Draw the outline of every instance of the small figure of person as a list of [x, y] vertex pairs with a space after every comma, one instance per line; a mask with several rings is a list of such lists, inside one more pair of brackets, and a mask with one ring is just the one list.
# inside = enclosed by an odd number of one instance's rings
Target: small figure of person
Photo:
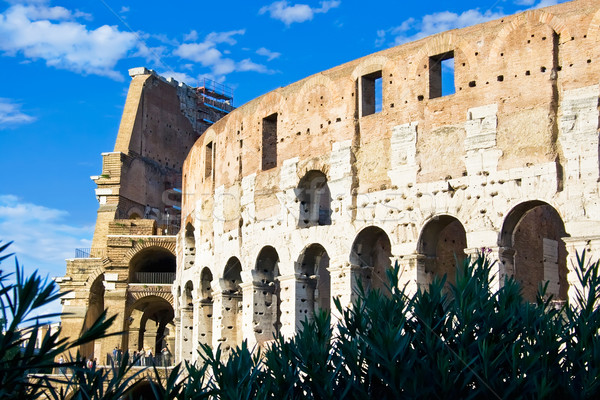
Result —
[[87, 361], [86, 366], [89, 369], [93, 369], [94, 367], [94, 362], [91, 358]]
[[112, 352], [112, 360], [114, 364], [117, 364], [118, 353], [118, 349], [119, 350], [117, 346], [116, 345]]
[[140, 365], [145, 367], [146, 365], [146, 351], [143, 347], [139, 352], [139, 357]]
[[123, 353], [120, 347], [118, 347], [117, 350], [117, 363], [119, 366], [122, 360]]
[[66, 374], [66, 367], [63, 365], [65, 361], [62, 355], [61, 355], [58, 360], [59, 368], [59, 373], [64, 374], [62, 375]]
[[152, 365], [154, 363], [152, 349], [150, 348], [148, 348], [146, 352], [147, 360], [147, 365]]
[[166, 367], [169, 365], [169, 357], [170, 353], [167, 347], [166, 346], [161, 350], [162, 360], [162, 364], [165, 368]]

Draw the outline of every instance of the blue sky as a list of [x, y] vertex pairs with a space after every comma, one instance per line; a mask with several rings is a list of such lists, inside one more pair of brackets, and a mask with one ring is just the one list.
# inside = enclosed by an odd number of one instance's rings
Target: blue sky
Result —
[[97, 207], [91, 176], [101, 173], [101, 152], [112, 151], [129, 82], [128, 68], [145, 66], [194, 86], [203, 75], [234, 88], [234, 105], [240, 105], [275, 88], [286, 85], [318, 72], [389, 47], [449, 29], [464, 27], [527, 9], [556, 4], [559, 0], [475, 0], [410, 2], [397, 0], [257, 1], [188, 1], [52, 0], [0, 1], [0, 150], [0, 241], [15, 240], [12, 248], [28, 269], [38, 268], [43, 275], [62, 276], [65, 271], [65, 258], [73, 257], [75, 247], [90, 247]]

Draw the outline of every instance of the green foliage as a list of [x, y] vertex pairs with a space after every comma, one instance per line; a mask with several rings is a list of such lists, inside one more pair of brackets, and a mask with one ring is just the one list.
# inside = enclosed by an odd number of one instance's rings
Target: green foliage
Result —
[[[198, 364], [183, 363], [169, 370], [154, 367], [150, 397], [158, 399], [403, 399], [459, 398], [470, 399], [506, 398], [565, 399], [594, 399], [600, 397], [600, 264], [587, 262], [585, 251], [574, 268], [578, 281], [575, 290], [575, 303], [557, 308], [543, 285], [534, 304], [523, 300], [519, 283], [509, 277], [496, 286], [492, 262], [482, 254], [458, 264], [454, 284], [449, 284], [444, 276], [436, 278], [427, 287], [410, 294], [398, 283], [399, 265], [388, 271], [389, 284], [384, 290], [366, 291], [359, 282], [353, 306], [345, 309], [335, 298], [337, 320], [332, 324], [330, 314], [321, 311], [303, 322], [301, 331], [289, 340], [277, 336], [265, 350], [250, 349], [246, 342], [223, 357], [223, 350], [202, 345]], [[77, 359], [68, 363], [73, 373], [66, 377], [61, 390], [49, 388], [47, 378], [27, 378], [27, 371], [56, 367], [54, 356], [93, 337], [103, 336], [108, 322], [102, 319], [83, 337], [71, 343], [60, 342], [51, 334], [38, 354], [28, 349], [30, 339], [11, 337], [8, 330], [3, 332], [0, 359], [0, 397], [5, 398], [33, 398], [44, 392], [51, 399], [64, 399], [68, 390], [75, 399], [111, 399], [136, 397], [136, 389], [149, 381], [132, 372], [126, 356], [119, 367], [86, 370]], [[18, 324], [17, 320], [30, 322], [32, 336], [37, 335], [35, 320], [27, 318], [28, 312], [58, 295], [35, 274], [26, 280], [17, 268], [17, 285], [6, 285], [4, 275], [1, 296], [3, 311], [12, 314], [12, 328]]]
[[[55, 283], [41, 278], [36, 272], [26, 278], [17, 260], [15, 258], [15, 272], [11, 283], [10, 276], [0, 269], [0, 302], [2, 309], [3, 328], [0, 334], [0, 399], [21, 399], [36, 398], [44, 394], [52, 396], [56, 394], [53, 386], [65, 383], [64, 379], [59, 379], [43, 374], [49, 373], [60, 366], [76, 370], [83, 368], [83, 361], [78, 359], [63, 364], [59, 364], [54, 360], [60, 355], [76, 349], [83, 344], [104, 337], [114, 318], [106, 319], [104, 313], [80, 338], [71, 341], [59, 338], [59, 332], [46, 332], [41, 339], [41, 345], [36, 349], [36, 343], [41, 332], [42, 321], [57, 316], [57, 314], [39, 314], [45, 306], [61, 296]], [[0, 247], [0, 261], [4, 261], [11, 255], [2, 255], [10, 243]]]

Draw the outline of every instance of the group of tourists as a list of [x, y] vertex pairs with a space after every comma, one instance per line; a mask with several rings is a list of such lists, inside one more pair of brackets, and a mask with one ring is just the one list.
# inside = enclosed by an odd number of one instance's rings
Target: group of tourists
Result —
[[156, 355], [153, 353], [152, 348], [148, 347], [149, 348], [143, 348], [138, 351], [134, 351], [132, 355], [131, 354], [133, 366], [151, 366], [156, 365], [165, 367], [170, 365], [171, 361], [171, 354], [167, 347], [165, 347], [161, 350], [160, 354]]

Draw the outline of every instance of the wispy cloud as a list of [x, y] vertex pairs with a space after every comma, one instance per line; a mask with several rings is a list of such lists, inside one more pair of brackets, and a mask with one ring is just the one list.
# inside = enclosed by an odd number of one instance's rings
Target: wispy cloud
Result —
[[267, 57], [267, 61], [271, 61], [281, 56], [281, 53], [277, 52], [274, 52], [269, 50], [264, 47], [260, 47], [256, 52], [256, 54]]
[[4, 128], [11, 127], [17, 125], [29, 123], [35, 121], [36, 118], [25, 113], [21, 111], [21, 105], [17, 103], [10, 99], [0, 98], [0, 130]]
[[260, 15], [268, 13], [271, 18], [281, 21], [288, 26], [294, 23], [300, 23], [312, 20], [315, 14], [326, 13], [331, 9], [339, 7], [342, 1], [338, 0], [322, 1], [319, 7], [311, 7], [306, 4], [291, 4], [286, 0], [280, 0], [282, 1], [277, 1], [267, 6], [262, 7], [259, 11]]
[[[232, 58], [227, 56], [230, 52], [226, 49], [219, 49], [219, 45], [225, 45], [232, 46], [238, 43], [236, 37], [245, 35], [245, 30], [241, 29], [224, 32], [213, 32], [208, 34], [202, 42], [184, 43], [180, 45], [174, 50], [173, 54], [183, 59], [193, 61], [211, 70], [210, 74], [206, 74], [218, 80], [222, 77], [233, 72], [243, 72], [252, 71], [262, 73], [271, 73], [275, 72], [262, 65], [254, 62], [249, 59], [237, 61]], [[193, 31], [186, 35], [186, 39], [197, 39], [197, 33]]]
[[[454, 29], [458, 29], [477, 24], [504, 17], [506, 14], [501, 10], [496, 10], [490, 9], [483, 11], [477, 8], [467, 10], [461, 13], [456, 13], [449, 11], [444, 11], [426, 15], [421, 18], [410, 18], [403, 21], [400, 25], [387, 29], [377, 30], [375, 44], [378, 47], [389, 45], [398, 45], [423, 38], [438, 33]], [[567, 0], [515, 0], [514, 4], [525, 6], [529, 9], [534, 9], [554, 5]]]
[[39, 267], [43, 272], [58, 275], [64, 275], [65, 259], [74, 257], [74, 248], [91, 246], [91, 237], [93, 233], [93, 226], [78, 226], [68, 223], [68, 212], [64, 210], [54, 209], [31, 203], [22, 201], [18, 196], [10, 195], [0, 195], [0, 239], [4, 241], [14, 241], [11, 250], [34, 265], [27, 265], [31, 267]]
[[88, 14], [68, 10], [62, 7], [50, 7], [43, 1], [33, 3], [12, 5], [0, 15], [0, 50], [6, 55], [13, 56], [20, 54], [31, 60], [43, 59], [50, 66], [83, 74], [93, 74], [105, 76], [121, 81], [124, 77], [115, 70], [116, 63], [136, 47], [136, 37], [133, 33], [120, 31], [117, 27], [104, 25], [92, 30], [75, 20], [79, 18], [91, 18]]

